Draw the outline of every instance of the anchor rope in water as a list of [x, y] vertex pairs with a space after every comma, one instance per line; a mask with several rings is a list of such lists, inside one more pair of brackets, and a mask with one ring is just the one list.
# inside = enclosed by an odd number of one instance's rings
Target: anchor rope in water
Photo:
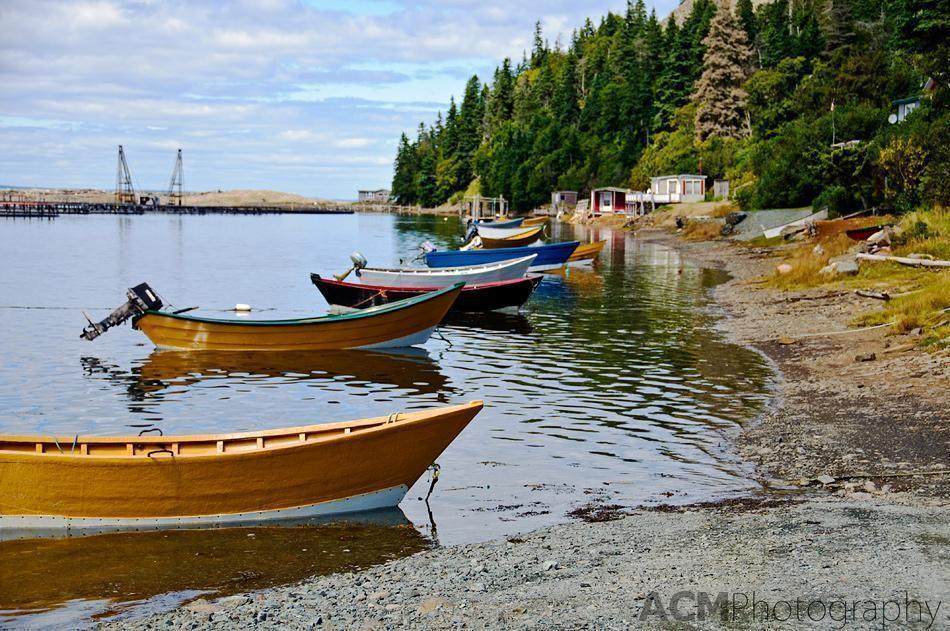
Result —
[[438, 463], [434, 463], [427, 468], [430, 472], [431, 478], [430, 484], [425, 500], [427, 503], [431, 495], [440, 476], [441, 467]]
[[448, 344], [449, 349], [453, 346], [453, 343], [447, 338], [443, 335], [440, 329], [436, 328], [432, 334]]

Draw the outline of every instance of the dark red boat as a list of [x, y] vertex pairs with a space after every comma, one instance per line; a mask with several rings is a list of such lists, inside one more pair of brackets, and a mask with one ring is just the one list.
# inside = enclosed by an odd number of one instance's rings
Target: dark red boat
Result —
[[[460, 312], [483, 312], [509, 307], [519, 307], [525, 303], [543, 278], [541, 275], [530, 275], [520, 279], [464, 286], [450, 311]], [[323, 278], [317, 274], [311, 274], [311, 280], [330, 305], [359, 309], [381, 305], [430, 292], [437, 288], [405, 288], [374, 286], [344, 282]]]
[[872, 235], [886, 227], [892, 226], [894, 224], [886, 224], [882, 225], [878, 225], [846, 230], [846, 235], [853, 240], [858, 241], [863, 241], [867, 239]]

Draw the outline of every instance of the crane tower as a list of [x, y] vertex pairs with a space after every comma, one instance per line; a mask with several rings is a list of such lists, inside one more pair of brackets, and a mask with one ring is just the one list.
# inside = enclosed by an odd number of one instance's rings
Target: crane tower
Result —
[[125, 157], [123, 146], [119, 144], [118, 149], [118, 157], [115, 202], [117, 206], [125, 204], [136, 204], [136, 197], [129, 169]]
[[178, 148], [176, 161], [173, 170], [168, 190], [169, 204], [181, 206], [183, 194], [183, 171], [182, 150]]

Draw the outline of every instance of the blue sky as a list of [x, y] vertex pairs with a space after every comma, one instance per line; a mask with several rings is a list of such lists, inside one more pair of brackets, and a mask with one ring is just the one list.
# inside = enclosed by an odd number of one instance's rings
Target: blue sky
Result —
[[[354, 198], [356, 189], [387, 187], [399, 132], [413, 133], [420, 120], [431, 121], [474, 73], [485, 79], [505, 55], [518, 59], [531, 40], [535, 20], [541, 19], [547, 39], [565, 41], [588, 15], [596, 21], [608, 11], [623, 12], [627, 0], [520, 2], [516, 0], [244, 0], [239, 2], [131, 0], [3, 0], [0, 13], [0, 185], [114, 188], [116, 144], [124, 144], [136, 188], [166, 189], [177, 148], [183, 148], [187, 190], [268, 189], [339, 199]], [[676, 0], [648, 2], [662, 18], [674, 7]]]

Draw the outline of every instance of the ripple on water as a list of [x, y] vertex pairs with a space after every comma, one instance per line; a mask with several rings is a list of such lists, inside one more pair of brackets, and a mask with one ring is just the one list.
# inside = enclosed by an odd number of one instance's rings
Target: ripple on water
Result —
[[[140, 334], [123, 327], [91, 343], [79, 340], [83, 309], [98, 317], [121, 302], [126, 287], [145, 281], [181, 306], [199, 304], [202, 312], [216, 315], [237, 302], [248, 302], [271, 318], [321, 312], [327, 307], [309, 281], [308, 272], [341, 272], [354, 248], [372, 254], [371, 263], [388, 265], [413, 255], [424, 239], [446, 249], [457, 244], [459, 224], [435, 218], [382, 216], [156, 217], [63, 217], [43, 223], [4, 221], [0, 236], [0, 292], [6, 305], [0, 305], [0, 432], [117, 434], [158, 426], [168, 433], [235, 431], [382, 415], [481, 398], [487, 407], [440, 459], [442, 475], [429, 506], [417, 500], [429, 489], [425, 475], [402, 506], [413, 526], [401, 525], [427, 541], [450, 543], [484, 539], [563, 521], [570, 510], [596, 496], [617, 504], [710, 499], [754, 487], [749, 471], [722, 449], [725, 434], [748, 421], [767, 397], [768, 369], [756, 354], [725, 343], [710, 327], [710, 317], [701, 310], [709, 283], [723, 280], [680, 259], [676, 252], [618, 233], [586, 227], [550, 226], [557, 239], [608, 239], [599, 268], [546, 276], [525, 312], [455, 315], [424, 348], [388, 353], [183, 353], [154, 351]], [[190, 580], [158, 582], [122, 593], [131, 598], [150, 593], [221, 588], [221, 581], [200, 580], [197, 571]], [[88, 602], [118, 597], [95, 581], [48, 598]], [[247, 560], [265, 583], [292, 580], [318, 570], [305, 566], [292, 576]], [[32, 607], [20, 594], [0, 591], [0, 606]], [[372, 553], [372, 536], [351, 543]], [[15, 553], [8, 544], [0, 544], [0, 559]], [[189, 550], [191, 543], [177, 539], [173, 549]], [[11, 306], [69, 307], [64, 309], [15, 309]], [[222, 554], [237, 543], [217, 542]], [[83, 246], [95, 241], [96, 253]]]

